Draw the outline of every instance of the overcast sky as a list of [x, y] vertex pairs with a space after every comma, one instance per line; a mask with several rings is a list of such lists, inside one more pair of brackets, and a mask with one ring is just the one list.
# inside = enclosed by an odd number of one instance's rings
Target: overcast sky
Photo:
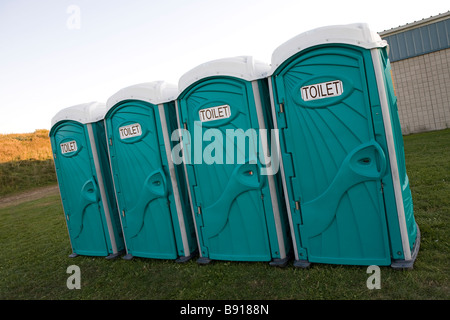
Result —
[[294, 0], [146, 0], [38, 0], [0, 0], [0, 133], [19, 133], [32, 132], [36, 129], [50, 129], [50, 120], [60, 109], [82, 103], [94, 101], [104, 102], [120, 88], [139, 83], [162, 80], [176, 84], [183, 74], [201, 63], [216, 59], [244, 55], [250, 55], [257, 59], [270, 63], [271, 54], [276, 47], [298, 34], [321, 26], [365, 22], [374, 30], [379, 32], [446, 12], [450, 9], [448, 0], [409, 1], [397, 0], [358, 1], [348, 0], [318, 0], [314, 1]]

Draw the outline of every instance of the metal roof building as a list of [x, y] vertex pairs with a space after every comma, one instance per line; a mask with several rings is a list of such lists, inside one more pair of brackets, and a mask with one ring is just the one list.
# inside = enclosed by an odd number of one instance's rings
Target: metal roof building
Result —
[[378, 33], [389, 43], [389, 56], [392, 66], [393, 75], [398, 101], [398, 107], [402, 128], [404, 134], [450, 128], [450, 11], [444, 13]]
[[390, 52], [389, 57], [392, 62], [409, 58], [433, 52], [449, 48], [450, 46], [450, 11], [446, 13], [426, 19], [388, 30], [379, 33], [381, 37], [389, 43], [390, 47]]

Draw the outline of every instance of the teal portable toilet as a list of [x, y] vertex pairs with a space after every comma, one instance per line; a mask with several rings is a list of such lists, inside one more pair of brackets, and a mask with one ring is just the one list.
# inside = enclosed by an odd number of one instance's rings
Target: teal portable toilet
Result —
[[180, 262], [188, 261], [198, 250], [182, 165], [174, 165], [171, 158], [172, 133], [177, 127], [175, 105], [174, 100], [177, 94], [177, 87], [162, 81], [156, 81], [130, 86], [120, 90], [108, 99], [105, 120], [111, 166], [127, 253], [124, 259], [130, 259], [134, 256], [139, 257], [161, 259], [175, 259]]
[[365, 24], [324, 27], [301, 34], [279, 46], [272, 54], [272, 69], [268, 78], [272, 96], [272, 109], [275, 125], [279, 129], [280, 139], [282, 175], [285, 189], [290, 225], [294, 240], [295, 266], [307, 266], [310, 262], [337, 264], [364, 265], [390, 265], [401, 268], [413, 267], [420, 243], [420, 233], [414, 218], [412, 198], [405, 166], [404, 148], [387, 51], [387, 44]]
[[180, 131], [181, 148], [174, 148], [173, 157], [184, 164], [199, 245], [199, 264], [206, 264], [213, 260], [244, 261], [269, 261], [271, 265], [284, 266], [288, 261], [291, 241], [289, 237], [287, 217], [282, 199], [281, 182], [277, 175], [269, 174], [270, 166], [266, 166], [267, 160], [260, 155], [270, 156], [270, 135], [263, 131], [270, 129], [270, 102], [267, 83], [264, 77], [270, 69], [269, 65], [256, 61], [251, 57], [244, 56], [216, 60], [202, 64], [184, 74], [179, 81], [179, 95], [176, 101]]
[[105, 111], [105, 103], [92, 102], [63, 109], [52, 118], [50, 136], [57, 178], [72, 250], [71, 258], [77, 255], [116, 257], [124, 251], [124, 245], [109, 165], [103, 118]]

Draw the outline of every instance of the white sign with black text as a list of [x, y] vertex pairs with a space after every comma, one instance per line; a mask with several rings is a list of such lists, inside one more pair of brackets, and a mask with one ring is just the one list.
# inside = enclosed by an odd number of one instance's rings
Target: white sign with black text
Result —
[[71, 141], [70, 141], [63, 143], [60, 144], [61, 149], [61, 153], [64, 154], [77, 151], [77, 144], [75, 140]]
[[228, 105], [219, 105], [221, 106], [217, 106], [209, 108], [199, 110], [199, 117], [201, 122], [206, 122], [216, 120], [229, 118], [231, 115], [230, 106]]
[[343, 85], [342, 81], [338, 80], [333, 80], [335, 81], [330, 81], [301, 87], [301, 96], [304, 101], [308, 101], [327, 98], [335, 97], [339, 96], [343, 94]]
[[122, 139], [126, 139], [134, 137], [141, 136], [142, 134], [142, 129], [139, 123], [134, 123], [136, 124], [133, 124], [121, 127], [119, 129], [120, 138]]

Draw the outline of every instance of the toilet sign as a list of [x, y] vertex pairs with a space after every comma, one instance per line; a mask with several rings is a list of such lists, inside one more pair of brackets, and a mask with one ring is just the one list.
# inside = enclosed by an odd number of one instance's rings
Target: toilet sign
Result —
[[334, 97], [342, 95], [343, 91], [343, 85], [342, 81], [338, 80], [333, 81], [325, 82], [301, 87], [301, 96], [304, 101], [308, 101], [327, 98]]
[[231, 116], [230, 107], [229, 105], [219, 105], [221, 106], [217, 106], [209, 108], [199, 110], [199, 117], [201, 122], [205, 122], [222, 119], [228, 118]]
[[71, 140], [73, 141], [70, 141], [63, 143], [60, 144], [61, 149], [61, 153], [64, 154], [77, 151], [77, 144], [75, 140]]
[[134, 123], [136, 124], [133, 124], [121, 127], [119, 129], [120, 138], [122, 139], [126, 139], [142, 135], [142, 129], [139, 123]]

